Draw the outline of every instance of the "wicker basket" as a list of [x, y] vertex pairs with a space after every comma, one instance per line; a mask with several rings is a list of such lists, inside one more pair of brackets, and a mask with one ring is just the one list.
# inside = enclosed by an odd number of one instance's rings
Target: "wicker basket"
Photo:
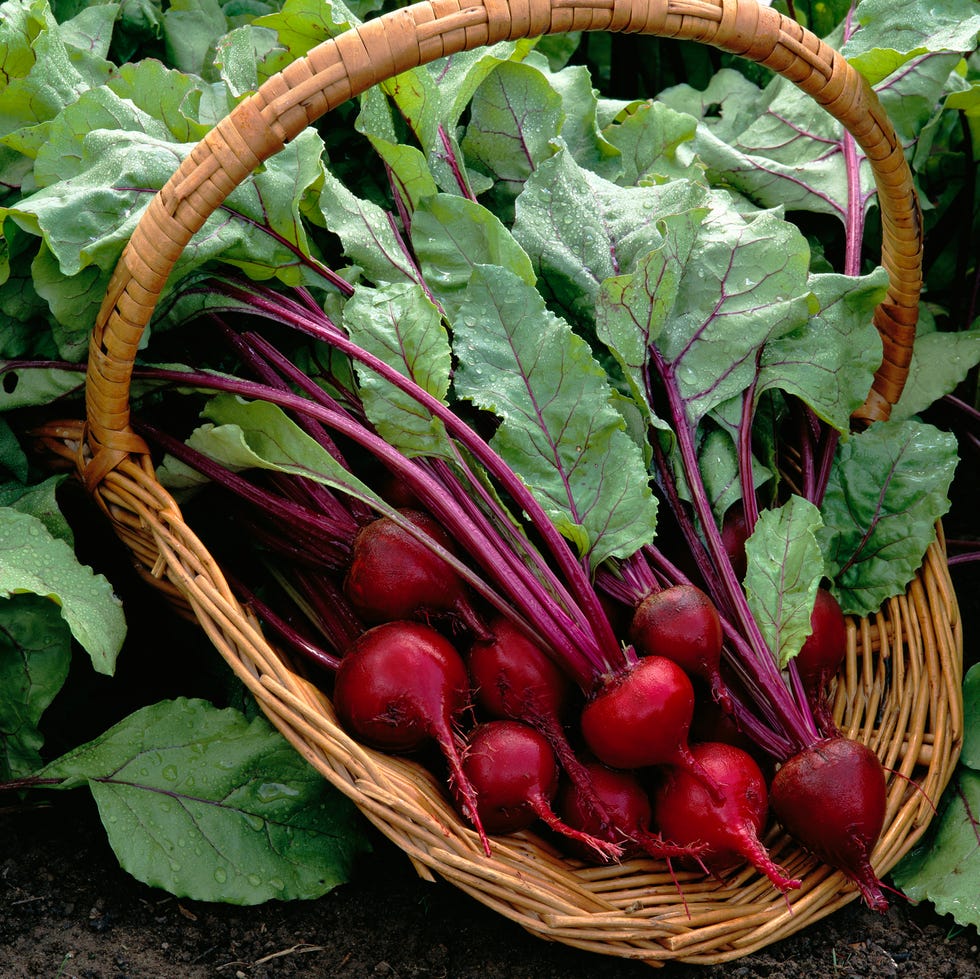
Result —
[[[778, 861], [805, 883], [787, 899], [750, 867], [723, 881], [682, 874], [686, 911], [665, 865], [646, 859], [598, 869], [567, 860], [531, 833], [496, 840], [492, 858], [485, 857], [475, 834], [461, 823], [436, 781], [413, 762], [365, 750], [337, 726], [330, 704], [265, 638], [155, 476], [146, 445], [129, 429], [130, 379], [138, 343], [176, 259], [205, 220], [256, 167], [325, 112], [382, 80], [436, 58], [498, 41], [566, 31], [632, 31], [701, 41], [756, 61], [791, 79], [843, 123], [869, 157], [876, 179], [890, 289], [875, 318], [886, 354], [863, 412], [865, 420], [885, 418], [902, 390], [913, 342], [921, 278], [921, 232], [918, 208], [901, 146], [872, 91], [840, 55], [791, 20], [750, 0], [430, 0], [386, 14], [321, 45], [261, 86], [203, 139], [148, 207], [118, 264], [93, 333], [87, 379], [87, 431], [76, 462], [82, 478], [149, 579], [189, 610], [277, 727], [312, 764], [408, 855], [423, 878], [439, 875], [537, 935], [593, 951], [659, 963], [669, 959], [711, 964], [737, 958], [787, 936], [856, 898], [856, 890], [842, 875], [820, 864], [776, 832], [768, 840]], [[834, 714], [844, 732], [873, 746], [889, 771], [886, 828], [872, 858], [879, 875], [888, 871], [922, 834], [957, 759], [962, 731], [960, 622], [940, 534], [906, 595], [891, 600], [874, 617], [850, 623], [847, 659], [835, 687]]]

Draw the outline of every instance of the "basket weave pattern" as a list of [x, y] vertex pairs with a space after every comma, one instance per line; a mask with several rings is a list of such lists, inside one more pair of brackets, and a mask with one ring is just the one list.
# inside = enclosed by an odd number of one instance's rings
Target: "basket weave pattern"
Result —
[[[595, 951], [657, 962], [669, 959], [713, 963], [733, 959], [778, 940], [853, 900], [857, 893], [841, 874], [818, 863], [776, 832], [766, 841], [789, 875], [803, 877], [803, 887], [786, 899], [750, 867], [722, 881], [680, 874], [687, 910], [665, 865], [647, 858], [612, 867], [586, 867], [563, 857], [530, 833], [495, 840], [492, 858], [485, 857], [475, 833], [462, 824], [434, 778], [410, 761], [377, 754], [358, 745], [337, 724], [329, 701], [269, 644], [154, 474], [147, 447], [129, 428], [130, 381], [138, 344], [174, 265], [191, 238], [237, 185], [318, 117], [380, 81], [443, 56], [504, 40], [568, 31], [631, 31], [701, 41], [758, 62], [789, 78], [843, 123], [867, 156], [874, 172], [883, 227], [883, 263], [891, 279], [887, 297], [874, 315], [886, 352], [860, 419], [884, 419], [902, 391], [911, 355], [921, 283], [921, 223], [904, 152], [874, 93], [840, 55], [794, 22], [749, 0], [432, 0], [390, 12], [319, 46], [243, 101], [195, 148], [145, 211], [114, 273], [90, 341], [85, 432], [68, 428], [54, 434], [74, 453], [79, 473], [148, 578], [195, 619], [290, 742], [411, 858], [422, 876], [439, 875], [538, 935]], [[906, 595], [890, 600], [877, 615], [850, 623], [847, 658], [834, 689], [834, 716], [844, 733], [873, 746], [889, 771], [887, 823], [872, 860], [879, 875], [887, 872], [921, 835], [956, 761], [962, 734], [960, 623], [940, 534]]]

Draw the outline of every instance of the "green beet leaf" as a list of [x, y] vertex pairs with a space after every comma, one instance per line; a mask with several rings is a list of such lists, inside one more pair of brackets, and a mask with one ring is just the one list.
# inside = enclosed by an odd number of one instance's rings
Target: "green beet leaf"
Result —
[[41, 717], [67, 679], [71, 657], [71, 634], [57, 606], [47, 599], [32, 595], [17, 595], [0, 600], [0, 781], [29, 775], [42, 765], [40, 750], [43, 744], [43, 737], [38, 726]]
[[927, 900], [933, 903], [940, 914], [949, 914], [962, 926], [980, 926], [980, 890], [976, 885], [980, 872], [980, 665], [974, 665], [967, 673], [964, 683], [964, 744], [959, 766], [944, 794], [939, 813], [925, 837], [892, 871], [896, 883], [912, 901]]
[[[344, 324], [352, 340], [364, 349], [397, 370], [443, 404], [449, 388], [451, 360], [449, 340], [439, 311], [415, 283], [398, 283], [375, 289], [360, 286], [344, 308]], [[445, 427], [414, 399], [371, 370], [358, 364], [357, 369], [360, 393], [368, 417], [380, 435], [407, 456], [447, 453]]]
[[663, 186], [621, 187], [580, 166], [566, 147], [538, 165], [516, 202], [514, 235], [529, 255], [541, 282], [541, 288], [572, 322], [591, 322], [602, 281], [629, 272], [636, 260], [664, 244], [661, 223], [665, 216], [686, 211], [703, 204], [704, 189], [684, 181], [674, 181]]
[[901, 592], [913, 577], [936, 533], [935, 523], [949, 508], [948, 492], [957, 461], [955, 437], [912, 418], [901, 422], [882, 422], [841, 441], [828, 483], [822, 510], [824, 526], [818, 535], [835, 591], [845, 613], [866, 615], [877, 610], [885, 599]]
[[746, 543], [747, 568], [745, 588], [749, 605], [767, 643], [782, 668], [796, 655], [811, 632], [811, 617], [817, 589], [823, 574], [823, 561], [816, 535], [822, 523], [819, 511], [813, 504], [799, 496], [792, 496], [784, 506], [761, 511], [755, 530]]
[[798, 397], [820, 417], [839, 431], [849, 430], [851, 416], [864, 402], [882, 357], [881, 341], [872, 321], [873, 309], [885, 296], [887, 276], [882, 268], [864, 277], [854, 277], [825, 273], [810, 276], [809, 284], [818, 308], [799, 329], [767, 343], [762, 353], [756, 391], [757, 398], [768, 389], [776, 388]]
[[264, 718], [247, 719], [233, 709], [220, 710], [201, 700], [181, 699], [149, 705], [126, 718], [98, 738], [66, 754], [39, 772], [40, 777], [63, 779], [62, 789], [89, 785], [111, 845], [122, 867], [138, 879], [180, 897], [245, 905], [267, 901], [316, 898], [347, 879], [354, 857], [367, 847], [354, 807], [319, 775]]
[[953, 392], [980, 361], [980, 327], [959, 332], [921, 331], [916, 337], [908, 379], [901, 396], [891, 415], [892, 420], [902, 420], [923, 411], [940, 398]]
[[459, 196], [440, 194], [421, 202], [413, 217], [412, 240], [425, 280], [450, 317], [455, 313], [476, 266], [481, 265], [499, 266], [509, 270], [530, 286], [535, 283], [535, 275], [529, 257], [502, 223], [492, 212], [475, 202]]
[[499, 66], [478, 88], [471, 103], [470, 118], [462, 145], [468, 164], [491, 176], [495, 180], [494, 201], [512, 212], [513, 201], [536, 166], [554, 153], [553, 140], [559, 135], [564, 117], [562, 98], [539, 67], [526, 62], [507, 62]]
[[806, 271], [810, 252], [798, 231], [774, 212], [759, 212], [745, 219], [716, 195], [707, 214], [697, 211], [662, 216], [658, 224], [664, 242], [637, 262], [636, 270], [604, 283], [599, 298], [598, 333], [615, 353], [635, 388], [641, 392], [650, 342], [654, 343], [673, 375], [692, 429], [708, 412], [750, 387], [756, 377], [757, 361], [763, 344], [804, 327], [813, 304]]
[[418, 276], [406, 244], [385, 210], [375, 203], [357, 197], [338, 179], [327, 170], [323, 176], [323, 183], [318, 206], [327, 228], [341, 238], [346, 256], [360, 268], [370, 280], [376, 283], [404, 281], [416, 281]]
[[52, 535], [42, 520], [32, 514], [5, 507], [0, 510], [0, 597], [29, 593], [49, 599], [55, 603], [73, 635], [88, 653], [96, 672], [112, 675], [125, 634], [125, 620], [121, 604], [107, 580], [79, 562], [66, 541]]
[[536, 290], [507, 269], [485, 266], [475, 270], [454, 324], [454, 350], [459, 360], [455, 379], [457, 394], [496, 414], [501, 421], [491, 443], [533, 491], [559, 529], [595, 567], [609, 556], [628, 556], [653, 538], [656, 522], [656, 502], [649, 488], [645, 462], [637, 445], [627, 433], [624, 419], [613, 405], [607, 377], [584, 341], [548, 309]]
[[[209, 401], [203, 414], [216, 424], [201, 426], [186, 440], [188, 445], [233, 470], [261, 468], [303, 476], [376, 505], [381, 500], [374, 492], [337, 462], [335, 458], [306, 433], [277, 406], [264, 402], [247, 402], [230, 395], [218, 395]], [[199, 484], [200, 477], [173, 459], [160, 472], [161, 481], [176, 487]]]
[[533, 47], [533, 39], [515, 42], [507, 41], [469, 51], [409, 70], [381, 83], [381, 87], [395, 105], [422, 152], [426, 155], [439, 188], [448, 192], [460, 192], [459, 180], [467, 181], [467, 174], [452, 170], [451, 162], [463, 159], [455, 135], [461, 117], [476, 90], [501, 62], [520, 58]]
[[680, 148], [694, 139], [697, 121], [688, 114], [675, 111], [658, 101], [646, 101], [631, 110], [621, 121], [605, 130], [607, 140], [620, 151], [620, 171], [615, 182], [625, 186], [646, 183], [658, 183], [681, 177], [697, 179], [701, 176], [696, 164], [681, 159]]
[[980, 771], [960, 767], [955, 774], [927, 842], [913, 850], [893, 871], [894, 881], [912, 901], [927, 900], [932, 902], [939, 914], [949, 914], [962, 926], [980, 926], [980, 890], [977, 886], [980, 874]]

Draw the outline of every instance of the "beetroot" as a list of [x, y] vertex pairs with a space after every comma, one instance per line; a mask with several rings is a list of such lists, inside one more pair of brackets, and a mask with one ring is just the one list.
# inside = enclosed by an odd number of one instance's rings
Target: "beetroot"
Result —
[[544, 736], [529, 726], [513, 720], [496, 720], [480, 724], [472, 732], [463, 763], [463, 770], [474, 790], [479, 818], [485, 829], [492, 833], [510, 833], [529, 828], [539, 819], [554, 831], [595, 853], [605, 860], [616, 860], [622, 853], [621, 847], [614, 841], [598, 838], [564, 823], [553, 810], [551, 804], [559, 788], [559, 771], [554, 753]]
[[[473, 628], [482, 629], [472, 607], [465, 584], [455, 570], [420, 540], [390, 517], [382, 516], [362, 527], [355, 538], [351, 563], [344, 584], [345, 592], [355, 610], [365, 622], [374, 624], [393, 620], [422, 619], [443, 615], [457, 616]], [[451, 555], [455, 555], [454, 545], [444, 530], [430, 515], [421, 510], [405, 509], [398, 513]]]
[[490, 848], [478, 817], [475, 797], [461, 766], [459, 739], [454, 728], [469, 705], [470, 695], [467, 672], [461, 656], [446, 638], [425, 624], [405, 621], [380, 624], [366, 631], [351, 645], [339, 663], [334, 686], [334, 705], [342, 726], [368, 745], [391, 752], [409, 752], [435, 740], [446, 760], [462, 804], [480, 834], [487, 854]]
[[710, 683], [713, 696], [723, 704], [728, 704], [728, 694], [720, 674], [720, 663], [723, 640], [723, 629], [716, 606], [704, 591], [692, 584], [678, 584], [646, 595], [636, 608], [630, 626], [630, 637], [638, 653], [644, 656], [663, 656], [676, 662], [688, 675], [701, 677]]
[[799, 843], [830, 865], [842, 871], [855, 882], [868, 906], [882, 912], [888, 905], [879, 881], [871, 866], [870, 855], [883, 827], [886, 808], [886, 784], [882, 766], [876, 754], [863, 744], [837, 735], [813, 744], [786, 761], [775, 775], [771, 787], [771, 805], [776, 818]]
[[744, 858], [752, 863], [781, 891], [799, 887], [800, 881], [788, 878], [786, 874], [772, 859], [759, 838], [768, 818], [768, 804], [765, 780], [757, 764], [748, 753], [732, 745], [706, 741], [691, 748], [692, 754], [722, 792], [721, 802], [714, 799], [701, 782], [688, 771], [678, 768], [671, 768], [653, 794], [654, 818], [662, 834], [677, 844], [703, 844], [699, 859], [710, 868], [721, 871]]
[[546, 723], [562, 718], [567, 712], [573, 690], [571, 681], [540, 647], [506, 617], [499, 616], [488, 624], [486, 637], [476, 640], [471, 647], [468, 661], [476, 701], [481, 709], [494, 718], [522, 719], [531, 724]]
[[[571, 681], [542, 649], [506, 617], [500, 616], [489, 623], [487, 637], [473, 642], [468, 663], [477, 706], [491, 718], [519, 720], [533, 727], [546, 737], [561, 766], [588, 798], [590, 792], [588, 777], [567, 738], [562, 722], [568, 711], [574, 691]], [[601, 805], [593, 794], [592, 804], [601, 815]]]
[[[652, 829], [653, 813], [649, 797], [639, 778], [634, 772], [615, 770], [595, 761], [584, 762], [592, 792], [598, 798], [609, 817], [604, 820], [597, 815], [591, 803], [574, 783], [564, 783], [560, 789], [556, 804], [559, 814], [566, 823], [589, 834], [626, 845], [626, 854], [644, 852], [656, 858], [685, 856], [696, 858], [700, 847], [679, 847], [665, 841]], [[580, 846], [573, 846], [578, 855], [587, 859], [591, 856]]]
[[[670, 764], [686, 768], [698, 778], [704, 778], [704, 773], [688, 748], [688, 734], [694, 711], [694, 689], [687, 675], [676, 663], [664, 657], [650, 656], [639, 660], [632, 667], [612, 676], [587, 703], [581, 714], [581, 731], [586, 744], [596, 758], [613, 768], [634, 769], [655, 765]], [[709, 792], [714, 791], [706, 778]]]

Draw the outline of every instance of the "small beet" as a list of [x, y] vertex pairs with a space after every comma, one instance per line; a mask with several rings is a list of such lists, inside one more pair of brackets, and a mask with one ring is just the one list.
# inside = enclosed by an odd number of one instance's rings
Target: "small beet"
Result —
[[654, 819], [662, 834], [677, 844], [703, 844], [699, 859], [709, 868], [722, 870], [742, 859], [747, 860], [763, 872], [781, 892], [800, 887], [800, 881], [791, 878], [774, 862], [759, 838], [768, 819], [768, 798], [765, 780], [759, 767], [748, 753], [735, 746], [721, 743], [705, 742], [692, 747], [692, 753], [722, 793], [722, 802], [714, 800], [700, 781], [685, 770], [677, 768], [669, 770], [653, 795]]
[[466, 666], [456, 649], [445, 637], [423, 623], [399, 621], [381, 624], [364, 632], [348, 649], [341, 660], [335, 679], [333, 701], [339, 720], [350, 733], [372, 747], [394, 752], [412, 752], [431, 740], [437, 743], [449, 766], [453, 783], [482, 839], [485, 851], [489, 854], [489, 846], [477, 814], [475, 795], [461, 768], [460, 741], [454, 729], [471, 702]]
[[838, 736], [819, 741], [793, 756], [780, 767], [772, 782], [770, 798], [774, 814], [790, 835], [818, 857], [844, 873], [855, 882], [869, 908], [883, 912], [888, 905], [879, 880], [870, 863], [870, 856], [883, 828], [887, 797], [886, 782], [881, 762], [872, 750], [859, 742]]
[[[362, 527], [355, 538], [351, 563], [344, 584], [345, 592], [355, 610], [365, 622], [372, 624], [396, 620], [422, 620], [441, 615], [455, 615], [474, 628], [481, 629], [470, 601], [466, 585], [454, 569], [411, 533], [390, 517], [382, 516]], [[399, 513], [451, 555], [456, 553], [453, 542], [440, 524], [423, 511], [406, 508]]]
[[709, 794], [716, 791], [690, 751], [688, 738], [695, 702], [693, 685], [684, 670], [669, 658], [648, 655], [623, 671], [611, 677], [586, 704], [582, 712], [580, 724], [585, 743], [596, 758], [613, 768], [632, 769], [668, 764], [686, 768], [697, 778], [704, 779]]
[[811, 617], [811, 632], [795, 659], [801, 678], [808, 689], [820, 689], [839, 671], [845, 655], [847, 646], [847, 636], [846, 621], [838, 601], [828, 589], [818, 587]]
[[[566, 823], [593, 836], [626, 845], [628, 854], [644, 853], [659, 859], [684, 856], [697, 859], [700, 847], [679, 847], [665, 841], [652, 829], [653, 811], [649, 797], [638, 776], [632, 772], [611, 769], [596, 761], [586, 761], [585, 765], [593, 795], [599, 799], [608, 816], [604, 819], [598, 816], [590, 801], [573, 782], [562, 784], [556, 805], [560, 815]], [[575, 852], [585, 859], [596, 856], [576, 845]]]
[[710, 683], [713, 696], [728, 707], [729, 695], [720, 674], [720, 663], [723, 641], [723, 628], [716, 606], [706, 592], [691, 584], [679, 584], [646, 595], [636, 607], [630, 627], [630, 639], [641, 656], [662, 656], [674, 661], [691, 676], [701, 677]]
[[[506, 617], [500, 616], [489, 622], [486, 637], [475, 640], [470, 651], [468, 664], [477, 705], [483, 713], [493, 718], [518, 720], [531, 726], [546, 737], [566, 773], [588, 794], [590, 790], [586, 774], [565, 733], [563, 719], [567, 713], [575, 690], [571, 680], [539, 646]], [[598, 799], [592, 802], [601, 811]]]
[[539, 819], [554, 831], [608, 860], [617, 860], [623, 850], [616, 842], [598, 838], [566, 824], [553, 810], [552, 803], [559, 788], [559, 771], [556, 758], [546, 738], [533, 728], [514, 720], [495, 720], [479, 724], [471, 734], [463, 763], [463, 770], [475, 793], [478, 814], [483, 826], [491, 833], [512, 833], [528, 828]]

